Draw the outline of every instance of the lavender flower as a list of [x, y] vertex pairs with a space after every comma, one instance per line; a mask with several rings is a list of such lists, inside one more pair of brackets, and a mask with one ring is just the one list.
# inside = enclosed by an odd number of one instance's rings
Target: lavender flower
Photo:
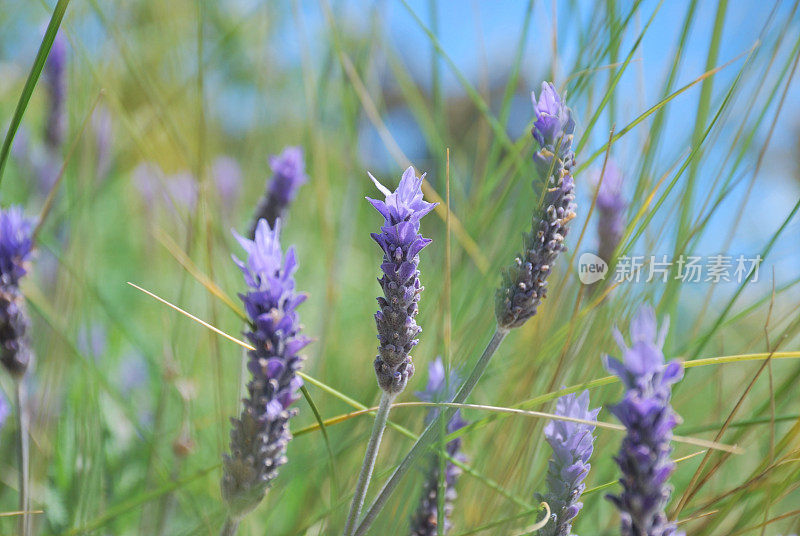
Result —
[[[591, 467], [588, 462], [593, 452], [593, 425], [568, 421], [550, 420], [544, 429], [545, 438], [552, 448], [554, 456], [549, 461], [547, 477], [548, 493], [539, 499], [550, 505], [552, 521], [539, 531], [539, 536], [570, 536], [572, 527], [572, 522], [582, 507], [580, 497], [586, 487], [584, 481]], [[600, 408], [589, 410], [589, 392], [585, 391], [579, 396], [570, 394], [560, 397], [557, 402], [555, 415], [591, 421], [596, 421]]]
[[504, 272], [503, 283], [496, 296], [496, 316], [499, 327], [506, 330], [521, 326], [529, 318], [535, 315], [539, 304], [546, 294], [546, 280], [559, 253], [565, 249], [563, 243], [568, 230], [569, 222], [575, 217], [574, 182], [571, 171], [574, 166], [574, 154], [571, 149], [572, 135], [575, 125], [571, 111], [564, 103], [552, 84], [543, 83], [541, 93], [537, 104], [534, 94], [534, 109], [536, 117], [532, 134], [541, 147], [533, 156], [540, 172], [547, 178], [547, 189], [542, 206], [535, 212], [531, 231], [524, 236], [524, 251], [515, 259], [515, 263]]
[[59, 153], [66, 133], [67, 120], [65, 107], [67, 86], [66, 74], [67, 58], [67, 42], [62, 32], [57, 32], [44, 67], [44, 80], [49, 98], [49, 106], [46, 123], [45, 134], [45, 139], [48, 149], [55, 153]]
[[0, 211], [0, 361], [12, 375], [19, 378], [24, 374], [30, 362], [32, 354], [27, 341], [27, 333], [30, 322], [28, 318], [23, 296], [19, 288], [19, 281], [26, 274], [33, 246], [32, 235], [33, 228], [32, 222], [25, 217], [21, 207], [13, 206]]
[[621, 512], [621, 535], [626, 536], [673, 536], [679, 534], [674, 524], [668, 521], [664, 510], [672, 491], [667, 481], [674, 468], [674, 463], [670, 460], [672, 431], [679, 419], [670, 406], [671, 385], [681, 379], [683, 374], [682, 364], [675, 360], [666, 363], [662, 350], [669, 323], [667, 319], [658, 331], [654, 309], [649, 306], [642, 306], [632, 320], [630, 329], [631, 347], [627, 346], [621, 333], [615, 329], [614, 335], [622, 352], [622, 362], [608, 356], [603, 357], [606, 369], [620, 378], [626, 390], [623, 400], [609, 409], [620, 420], [627, 430], [618, 455], [615, 459], [621, 470], [623, 491], [620, 495], [608, 497]]
[[387, 393], [395, 395], [402, 392], [414, 371], [410, 350], [418, 343], [417, 335], [422, 331], [415, 321], [420, 294], [423, 289], [419, 280], [419, 252], [432, 241], [420, 235], [420, 220], [437, 205], [423, 200], [421, 186], [424, 176], [417, 178], [412, 166], [405, 170], [396, 192], [391, 192], [370, 175], [377, 188], [386, 196], [384, 201], [367, 198], [385, 219], [380, 233], [371, 233], [372, 238], [381, 246], [384, 253], [381, 269], [383, 274], [379, 280], [385, 296], [377, 298], [380, 309], [375, 315], [379, 342], [379, 354], [374, 363], [379, 386]]
[[614, 161], [609, 159], [606, 165], [604, 176], [598, 191], [596, 201], [599, 213], [598, 224], [598, 231], [599, 245], [598, 254], [606, 263], [611, 263], [611, 258], [621, 239], [625, 227], [623, 213], [627, 205], [626, 201], [622, 193], [622, 173]]
[[276, 220], [282, 217], [287, 207], [294, 199], [300, 186], [308, 182], [308, 177], [305, 172], [304, 155], [301, 147], [286, 147], [280, 155], [271, 155], [269, 161], [273, 174], [272, 179], [264, 196], [259, 203], [255, 213], [255, 219], [250, 231], [250, 236], [254, 235], [257, 222], [262, 218], [266, 219], [270, 226], [274, 226]]
[[[419, 505], [411, 520], [411, 536], [436, 536], [438, 527], [438, 498], [441, 461], [437, 454], [431, 458]], [[429, 366], [429, 380], [425, 391], [416, 393], [421, 400], [429, 402], [443, 402], [451, 399], [460, 382], [455, 374], [451, 373], [449, 382], [445, 382], [445, 372], [441, 358], [437, 357]], [[462, 471], [455, 463], [448, 461], [445, 466], [444, 478], [445, 482], [444, 533], [449, 529], [449, 518], [453, 510], [453, 504], [456, 498], [455, 484]], [[445, 450], [449, 457], [465, 463], [467, 459], [461, 451], [461, 438], [457, 438], [447, 443]], [[465, 426], [467, 423], [457, 410], [447, 425], [447, 433], [449, 434]], [[432, 407], [426, 418], [426, 422], [431, 423], [439, 411]]]
[[302, 380], [296, 375], [303, 359], [297, 354], [310, 341], [301, 335], [296, 307], [305, 300], [305, 295], [296, 293], [293, 274], [297, 266], [294, 249], [290, 247], [284, 258], [279, 241], [279, 224], [272, 230], [264, 219], [258, 223], [254, 241], [235, 235], [247, 254], [246, 262], [233, 258], [242, 271], [250, 292], [240, 295], [252, 325], [246, 336], [255, 349], [248, 352], [248, 369], [252, 376], [247, 386], [248, 395], [243, 401], [244, 407], [238, 419], [232, 419], [230, 454], [224, 456], [221, 490], [233, 519], [238, 519], [258, 505], [281, 465], [286, 462], [285, 450], [291, 437], [287, 421], [297, 412], [289, 407], [298, 398]]

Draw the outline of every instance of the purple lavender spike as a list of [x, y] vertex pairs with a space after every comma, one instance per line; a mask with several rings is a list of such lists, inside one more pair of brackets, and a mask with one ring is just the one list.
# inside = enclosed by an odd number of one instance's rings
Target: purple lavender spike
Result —
[[[438, 500], [441, 460], [437, 454], [431, 457], [419, 505], [411, 520], [411, 536], [436, 536], [438, 532]], [[451, 371], [449, 382], [445, 382], [445, 371], [441, 358], [437, 357], [429, 366], [429, 379], [425, 391], [416, 393], [419, 399], [429, 402], [445, 402], [451, 399], [461, 380]], [[452, 513], [457, 494], [455, 488], [456, 482], [461, 473], [461, 468], [451, 461], [445, 463], [445, 476], [444, 534], [448, 531], [450, 524], [449, 519]], [[461, 450], [461, 438], [457, 438], [447, 443], [445, 450], [450, 457], [461, 462], [466, 462], [466, 457]], [[461, 417], [460, 411], [456, 411], [446, 427], [448, 435], [469, 424]], [[426, 416], [426, 422], [430, 423], [438, 413], [433, 407]]]
[[496, 293], [496, 316], [499, 327], [506, 330], [521, 326], [536, 313], [539, 305], [546, 295], [546, 281], [560, 252], [566, 249], [563, 244], [569, 228], [569, 223], [575, 216], [573, 168], [575, 163], [571, 145], [575, 123], [570, 110], [551, 84], [543, 83], [538, 103], [534, 97], [534, 110], [537, 118], [532, 133], [541, 148], [534, 154], [534, 159], [541, 174], [547, 178], [547, 189], [543, 204], [534, 214], [532, 230], [524, 236], [524, 252], [515, 258], [515, 263], [503, 273], [503, 283]]
[[269, 161], [273, 174], [264, 196], [259, 203], [255, 213], [255, 218], [250, 230], [250, 237], [254, 235], [257, 222], [262, 218], [266, 219], [270, 226], [274, 226], [276, 220], [283, 217], [288, 206], [295, 198], [300, 187], [308, 181], [308, 177], [305, 172], [305, 167], [303, 149], [299, 147], [286, 147], [281, 154], [270, 156]]
[[12, 206], [0, 211], [0, 360], [11, 375], [18, 378], [22, 377], [30, 364], [32, 354], [27, 339], [27, 334], [30, 324], [25, 305], [24, 298], [19, 288], [19, 281], [27, 272], [33, 246], [32, 234], [33, 230], [32, 222], [25, 217], [21, 207]]
[[228, 506], [232, 520], [237, 520], [258, 505], [277, 474], [278, 468], [286, 462], [286, 447], [291, 438], [288, 421], [297, 411], [289, 406], [298, 398], [302, 381], [297, 374], [302, 362], [298, 352], [310, 342], [301, 333], [296, 307], [305, 300], [305, 295], [296, 293], [293, 274], [297, 267], [294, 249], [290, 247], [284, 257], [279, 240], [279, 223], [272, 230], [265, 220], [259, 220], [254, 241], [235, 235], [248, 256], [244, 261], [234, 258], [251, 290], [240, 295], [252, 326], [245, 336], [256, 349], [248, 352], [248, 369], [252, 377], [247, 386], [248, 396], [243, 399], [243, 409], [239, 418], [232, 419], [230, 454], [224, 455], [221, 487], [222, 495]]
[[618, 246], [625, 228], [624, 213], [627, 203], [622, 192], [622, 173], [614, 161], [609, 159], [605, 168], [605, 173], [598, 191], [596, 203], [598, 210], [598, 232], [599, 244], [598, 255], [609, 264], [612, 256]]
[[391, 192], [371, 176], [375, 184], [385, 196], [385, 201], [366, 198], [385, 219], [380, 233], [371, 233], [372, 238], [381, 246], [384, 254], [381, 268], [383, 275], [379, 280], [385, 296], [377, 298], [380, 309], [375, 315], [379, 342], [379, 354], [374, 363], [379, 386], [388, 394], [396, 395], [404, 389], [414, 370], [410, 351], [418, 342], [417, 336], [421, 331], [415, 320], [418, 310], [418, 304], [423, 288], [419, 279], [419, 252], [432, 241], [420, 235], [420, 219], [437, 205], [424, 201], [421, 187], [424, 177], [417, 178], [412, 166], [405, 171], [395, 192]]
[[670, 406], [671, 386], [683, 377], [683, 364], [675, 360], [666, 363], [662, 350], [669, 323], [667, 318], [659, 331], [654, 309], [646, 304], [640, 308], [632, 320], [630, 329], [631, 347], [627, 346], [620, 332], [616, 330], [614, 334], [622, 352], [622, 362], [608, 356], [603, 357], [606, 369], [620, 378], [626, 390], [623, 400], [609, 409], [628, 430], [615, 460], [623, 473], [619, 483], [624, 487], [621, 494], [607, 496], [621, 512], [621, 536], [676, 536], [682, 533], [667, 519], [665, 508], [672, 490], [668, 483], [669, 475], [674, 471], [674, 463], [670, 460], [672, 431], [680, 419]]
[[[550, 420], [544, 429], [545, 437], [552, 449], [554, 455], [549, 461], [547, 477], [548, 493], [540, 498], [550, 506], [552, 522], [548, 524], [539, 531], [539, 536], [570, 536], [573, 521], [582, 507], [580, 498], [586, 486], [584, 481], [591, 467], [589, 460], [593, 451], [593, 433], [595, 426], [588, 424], [568, 421]], [[578, 396], [574, 394], [565, 395], [558, 399], [555, 412], [556, 415], [591, 421], [596, 421], [600, 408], [589, 410], [589, 392], [585, 391]]]

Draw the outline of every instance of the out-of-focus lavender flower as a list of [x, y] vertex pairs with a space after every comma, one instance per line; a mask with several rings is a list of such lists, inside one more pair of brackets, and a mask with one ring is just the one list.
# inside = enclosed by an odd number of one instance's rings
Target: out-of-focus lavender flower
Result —
[[146, 207], [152, 207], [160, 188], [158, 177], [161, 172], [160, 167], [155, 163], [148, 161], [138, 163], [131, 173], [132, 182], [139, 192]]
[[[419, 505], [411, 520], [411, 536], [435, 536], [438, 532], [438, 499], [441, 462], [438, 454], [431, 457]], [[426, 391], [416, 393], [421, 400], [429, 402], [444, 402], [451, 399], [460, 382], [456, 374], [451, 372], [449, 382], [445, 382], [445, 371], [441, 358], [437, 357], [429, 366], [429, 377]], [[445, 463], [445, 473], [444, 534], [449, 528], [449, 518], [452, 513], [456, 497], [455, 484], [461, 472], [460, 468], [450, 460]], [[461, 462], [466, 462], [466, 458], [461, 450], [462, 438], [456, 438], [447, 443], [445, 450], [450, 457]], [[467, 422], [461, 417], [460, 411], [456, 411], [448, 423], [446, 432], [449, 434], [465, 426]], [[438, 411], [433, 407], [426, 417], [426, 422], [432, 422]]]
[[236, 205], [241, 191], [242, 177], [242, 172], [238, 163], [234, 158], [227, 156], [219, 156], [215, 160], [212, 166], [212, 172], [217, 190], [221, 200], [222, 207], [229, 212], [233, 210]]
[[18, 286], [19, 281], [26, 273], [33, 247], [32, 236], [33, 226], [31, 221], [25, 216], [21, 206], [12, 206], [0, 211], [0, 283], [3, 287]]
[[149, 377], [149, 371], [147, 362], [140, 353], [130, 351], [123, 356], [118, 368], [118, 372], [117, 376], [121, 393], [126, 396], [138, 388], [145, 385]]
[[107, 106], [100, 104], [93, 113], [91, 119], [95, 142], [96, 174], [97, 178], [101, 181], [106, 178], [111, 168], [112, 162], [113, 122], [111, 113]]
[[284, 258], [279, 241], [279, 224], [273, 231], [265, 220], [261, 220], [256, 228], [255, 241], [235, 235], [248, 255], [245, 261], [234, 259], [242, 271], [250, 291], [240, 296], [252, 325], [246, 336], [255, 349], [248, 352], [248, 369], [252, 377], [247, 386], [248, 396], [243, 399], [243, 409], [239, 417], [232, 420], [230, 454], [224, 455], [221, 491], [233, 518], [238, 519], [254, 508], [262, 499], [271, 481], [276, 477], [278, 468], [286, 462], [285, 450], [291, 437], [287, 421], [297, 412], [289, 407], [298, 397], [302, 381], [297, 374], [302, 362], [298, 352], [310, 342], [301, 333], [296, 307], [305, 300], [305, 295], [296, 293], [293, 275], [297, 265], [294, 249], [290, 247]]
[[669, 324], [668, 319], [663, 322], [659, 331], [653, 308], [647, 305], [640, 308], [632, 320], [630, 328], [631, 347], [627, 346], [621, 333], [615, 329], [614, 335], [622, 353], [622, 362], [608, 356], [603, 357], [606, 369], [620, 378], [626, 390], [623, 400], [609, 409], [628, 430], [616, 459], [621, 471], [622, 494], [608, 497], [621, 512], [621, 535], [626, 536], [674, 536], [679, 534], [674, 523], [669, 522], [664, 510], [672, 491], [667, 481], [674, 468], [674, 463], [670, 460], [672, 431], [678, 422], [678, 416], [670, 406], [671, 386], [683, 377], [683, 364], [675, 360], [666, 363], [662, 350]]
[[[549, 461], [547, 477], [548, 493], [540, 498], [550, 506], [552, 521], [539, 531], [539, 536], [570, 536], [573, 521], [582, 507], [580, 497], [586, 487], [584, 481], [591, 467], [589, 460], [593, 451], [593, 438], [594, 425], [568, 421], [550, 420], [544, 429], [545, 437], [553, 452], [553, 456]], [[556, 415], [591, 421], [596, 421], [600, 408], [589, 410], [589, 392], [585, 391], [579, 396], [570, 393], [558, 399], [555, 412]]]
[[627, 203], [622, 192], [622, 173], [614, 161], [609, 159], [606, 165], [604, 176], [598, 190], [596, 201], [598, 212], [598, 230], [599, 246], [598, 255], [609, 264], [611, 262], [611, 258], [621, 239], [625, 226], [623, 217]]
[[10, 413], [11, 409], [7, 400], [1, 391], [0, 394], [0, 430], [3, 427]]
[[266, 219], [270, 226], [274, 226], [277, 219], [282, 218], [287, 207], [294, 199], [300, 186], [308, 182], [308, 177], [305, 172], [305, 167], [303, 149], [298, 146], [285, 148], [281, 154], [270, 156], [269, 161], [273, 174], [264, 196], [259, 203], [255, 213], [255, 218], [250, 230], [251, 238], [254, 234], [257, 223], [261, 218]]
[[150, 162], [142, 162], [132, 171], [132, 180], [142, 197], [146, 207], [150, 208], [156, 203], [161, 202], [173, 212], [185, 212], [192, 213], [196, 208], [198, 196], [198, 187], [194, 176], [189, 171], [183, 171], [172, 175], [166, 176], [157, 164]]
[[43, 77], [49, 98], [49, 106], [46, 123], [45, 134], [45, 141], [48, 148], [56, 154], [60, 152], [66, 132], [67, 121], [66, 112], [66, 102], [67, 82], [66, 78], [67, 60], [67, 41], [62, 32], [58, 31], [56, 35], [44, 67], [44, 73]]
[[79, 330], [76, 343], [79, 350], [82, 354], [92, 357], [96, 361], [100, 359], [106, 351], [107, 341], [106, 332], [102, 324], [94, 323], [87, 326], [84, 326]]
[[32, 354], [27, 341], [27, 333], [30, 322], [27, 315], [24, 299], [19, 288], [19, 281], [27, 272], [33, 245], [32, 237], [33, 227], [32, 222], [25, 217], [21, 207], [12, 206], [0, 211], [0, 360], [12, 376], [21, 377], [25, 372], [31, 360]]
[[166, 182], [168, 197], [171, 203], [180, 211], [191, 213], [195, 211], [197, 205], [198, 195], [198, 185], [193, 174], [187, 171], [182, 171], [170, 176], [166, 178]]
[[533, 136], [542, 147], [533, 155], [540, 171], [547, 180], [543, 205], [535, 211], [531, 231], [524, 236], [524, 250], [503, 274], [503, 283], [496, 295], [496, 316], [499, 327], [506, 330], [521, 326], [529, 318], [535, 315], [539, 304], [546, 294], [547, 278], [560, 252], [565, 249], [563, 243], [569, 227], [569, 223], [575, 216], [573, 168], [575, 163], [571, 145], [574, 122], [571, 111], [556, 92], [552, 84], [544, 83], [538, 104], [534, 96], [534, 108], [537, 119], [533, 129]]
[[381, 246], [384, 253], [381, 269], [383, 274], [379, 280], [385, 296], [377, 298], [380, 309], [375, 315], [379, 342], [379, 354], [374, 363], [379, 386], [388, 394], [396, 395], [404, 389], [414, 370], [410, 351], [418, 342], [417, 335], [422, 331], [415, 321], [422, 287], [419, 278], [419, 252], [432, 241], [420, 235], [420, 219], [432, 210], [437, 204], [424, 202], [421, 187], [424, 177], [417, 178], [412, 166], [405, 170], [396, 192], [391, 192], [370, 175], [374, 183], [385, 196], [385, 201], [367, 198], [385, 219], [380, 233], [371, 233], [372, 238]]

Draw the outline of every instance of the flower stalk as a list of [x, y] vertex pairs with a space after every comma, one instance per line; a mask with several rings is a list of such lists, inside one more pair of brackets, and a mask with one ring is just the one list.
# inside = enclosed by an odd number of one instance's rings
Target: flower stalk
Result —
[[344, 531], [344, 536], [350, 536], [355, 529], [366, 495], [391, 404], [395, 397], [403, 391], [409, 379], [415, 371], [410, 352], [418, 343], [417, 335], [422, 331], [415, 321], [418, 310], [418, 304], [423, 287], [419, 278], [419, 252], [432, 241], [420, 235], [420, 220], [437, 205], [424, 201], [421, 186], [425, 176], [417, 178], [412, 166], [405, 170], [397, 189], [393, 193], [370, 175], [377, 188], [386, 196], [384, 201], [366, 198], [385, 219], [380, 233], [372, 233], [372, 237], [380, 246], [384, 254], [381, 266], [382, 276], [379, 280], [384, 295], [377, 298], [380, 309], [374, 314], [379, 342], [378, 353], [374, 365], [377, 381], [382, 393], [380, 406], [368, 445]]
[[[533, 156], [540, 173], [547, 178], [548, 189], [544, 198], [545, 206], [534, 214], [532, 231], [525, 238], [525, 250], [505, 273], [502, 286], [497, 290], [495, 311], [497, 322], [496, 330], [468, 377], [450, 402], [463, 403], [473, 390], [502, 342], [511, 329], [522, 325], [537, 312], [538, 306], [546, 293], [546, 279], [559, 253], [564, 250], [563, 242], [570, 222], [574, 217], [574, 183], [571, 173], [574, 166], [574, 154], [571, 148], [574, 123], [571, 112], [552, 84], [544, 83], [538, 102], [534, 97], [534, 111], [537, 117], [532, 134], [541, 147]], [[403, 477], [416, 461], [439, 436], [444, 426], [455, 414], [457, 408], [449, 407], [438, 415], [426, 428], [385, 484], [356, 530], [354, 536], [364, 536]]]

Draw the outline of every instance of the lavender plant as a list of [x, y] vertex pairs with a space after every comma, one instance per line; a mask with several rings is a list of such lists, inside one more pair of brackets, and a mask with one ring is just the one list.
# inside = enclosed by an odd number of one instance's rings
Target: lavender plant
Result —
[[16, 379], [22, 378], [31, 362], [32, 354], [27, 341], [27, 333], [30, 325], [23, 297], [19, 287], [20, 280], [27, 272], [33, 246], [32, 233], [33, 229], [32, 222], [25, 217], [22, 208], [18, 206], [12, 206], [4, 210], [0, 210], [0, 360], [8, 372]]
[[[546, 178], [547, 189], [544, 194], [542, 206], [534, 211], [532, 231], [524, 238], [524, 251], [504, 274], [502, 285], [496, 294], [495, 310], [497, 329], [469, 375], [450, 402], [463, 403], [470, 394], [488, 366], [491, 359], [510, 330], [521, 325], [535, 313], [546, 292], [546, 280], [559, 253], [565, 249], [563, 244], [570, 222], [575, 216], [573, 169], [575, 160], [572, 144], [575, 123], [570, 109], [551, 83], [543, 83], [539, 99], [533, 98], [536, 119], [531, 133], [541, 148], [534, 154], [534, 160], [540, 173]], [[427, 427], [386, 483], [353, 534], [364, 536], [402, 477], [439, 434], [439, 419], [449, 420], [455, 412], [455, 408], [449, 408]]]
[[669, 324], [666, 318], [659, 331], [654, 309], [646, 304], [638, 310], [631, 322], [630, 330], [631, 346], [627, 346], [621, 333], [615, 329], [614, 336], [622, 352], [622, 362], [607, 355], [603, 357], [606, 369], [620, 378], [625, 388], [625, 395], [619, 403], [610, 407], [610, 411], [621, 421], [627, 431], [618, 455], [615, 459], [622, 473], [620, 480], [623, 489], [620, 494], [607, 496], [621, 512], [621, 535], [626, 536], [675, 536], [682, 533], [677, 531], [675, 524], [668, 521], [664, 510], [672, 491], [667, 482], [675, 464], [670, 460], [672, 431], [680, 419], [670, 406], [671, 386], [682, 378], [683, 366], [677, 359], [665, 364], [663, 348]]
[[27, 272], [33, 246], [33, 224], [24, 215], [22, 208], [18, 206], [12, 206], [4, 210], [0, 210], [0, 361], [4, 367], [15, 380], [18, 422], [19, 456], [19, 509], [24, 512], [19, 521], [19, 533], [27, 536], [30, 532], [30, 523], [28, 486], [29, 448], [27, 407], [23, 379], [31, 363], [33, 354], [28, 343], [28, 332], [30, 324], [23, 295], [19, 287], [20, 280]]
[[541, 300], [545, 298], [547, 289], [547, 279], [560, 252], [565, 249], [563, 243], [569, 228], [569, 223], [575, 216], [573, 168], [575, 164], [574, 154], [571, 148], [575, 123], [571, 112], [557, 92], [552, 83], [543, 83], [538, 102], [533, 94], [536, 119], [531, 133], [541, 148], [534, 154], [534, 161], [541, 174], [546, 178], [547, 190], [542, 204], [534, 213], [531, 231], [524, 236], [523, 251], [504, 273], [503, 282], [496, 296], [496, 316], [499, 327], [506, 330], [520, 326], [531, 317], [535, 315]]
[[375, 314], [379, 342], [378, 351], [374, 364], [378, 384], [382, 391], [381, 401], [344, 531], [346, 536], [352, 533], [361, 510], [392, 401], [405, 387], [414, 370], [410, 352], [418, 342], [417, 336], [421, 331], [415, 320], [418, 310], [418, 304], [423, 288], [419, 279], [419, 252], [432, 241], [420, 235], [420, 220], [437, 205], [424, 201], [421, 187], [424, 177], [417, 178], [412, 167], [408, 167], [403, 174], [398, 188], [393, 193], [370, 175], [377, 188], [385, 195], [385, 201], [366, 198], [385, 219], [380, 233], [371, 233], [372, 237], [380, 246], [384, 254], [381, 266], [382, 276], [379, 280], [384, 296], [377, 298], [380, 309]]
[[613, 254], [620, 242], [625, 226], [623, 217], [627, 203], [622, 192], [622, 173], [614, 161], [610, 158], [605, 167], [605, 172], [599, 187], [596, 199], [596, 203], [598, 210], [598, 254], [606, 263], [611, 263]]
[[282, 218], [288, 205], [293, 201], [299, 188], [309, 180], [305, 172], [304, 155], [301, 147], [286, 147], [280, 155], [271, 155], [269, 161], [273, 174], [265, 193], [258, 205], [255, 212], [255, 218], [250, 230], [250, 237], [254, 235], [257, 223], [262, 218], [266, 219], [270, 226], [274, 226], [277, 219]]
[[[580, 497], [586, 487], [584, 481], [591, 467], [589, 460], [593, 451], [593, 425], [570, 421], [550, 420], [544, 429], [545, 437], [553, 452], [553, 457], [549, 460], [547, 476], [548, 492], [539, 498], [549, 504], [552, 522], [539, 530], [539, 536], [570, 536], [573, 521], [582, 507]], [[558, 399], [555, 412], [556, 415], [589, 421], [596, 421], [600, 408], [589, 410], [589, 394], [588, 389], [578, 396], [574, 394], [565, 395]]]
[[297, 267], [294, 248], [289, 248], [284, 257], [279, 240], [279, 222], [272, 229], [265, 220], [259, 220], [254, 241], [235, 235], [247, 254], [246, 260], [234, 259], [242, 272], [249, 291], [240, 295], [251, 323], [246, 335], [254, 350], [249, 351], [247, 367], [251, 375], [240, 416], [232, 419], [232, 429], [230, 437], [230, 453], [224, 456], [221, 491], [230, 515], [221, 534], [234, 534], [240, 519], [259, 504], [277, 474], [278, 468], [286, 462], [286, 447], [292, 437], [287, 424], [296, 411], [290, 407], [297, 400], [302, 381], [297, 374], [302, 362], [298, 352], [310, 342], [301, 332], [296, 307], [305, 300], [305, 295], [296, 292], [293, 274]]
[[[410, 535], [415, 536], [436, 536], [438, 532], [438, 513], [441, 471], [443, 461], [438, 454], [431, 456], [419, 504], [416, 511], [412, 517]], [[448, 379], [445, 375], [445, 370], [441, 358], [437, 357], [429, 366], [429, 378], [425, 391], [416, 393], [419, 399], [428, 402], [443, 402], [449, 400], [455, 393], [459, 380], [455, 373], [451, 373]], [[455, 484], [461, 473], [461, 468], [451, 461], [445, 461], [444, 466], [444, 515], [443, 534], [449, 530], [449, 520], [453, 510], [453, 504], [456, 498]], [[447, 443], [445, 450], [450, 459], [466, 463], [466, 457], [461, 450], [462, 442], [460, 436]], [[445, 428], [448, 434], [456, 431], [468, 424], [461, 416], [460, 411], [456, 411]], [[426, 418], [426, 422], [432, 422], [438, 413], [437, 409], [431, 409]]]

